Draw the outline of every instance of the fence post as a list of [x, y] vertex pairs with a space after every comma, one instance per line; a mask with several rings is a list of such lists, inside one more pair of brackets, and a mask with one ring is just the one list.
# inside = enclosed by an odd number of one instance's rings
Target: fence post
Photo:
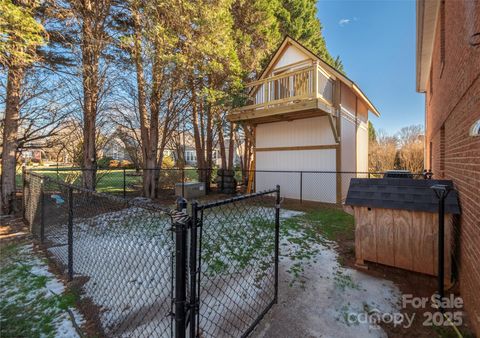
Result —
[[70, 185], [70, 187], [68, 187], [68, 278], [70, 282], [73, 278], [73, 189]]
[[[186, 338], [186, 280], [187, 248], [187, 224], [181, 219], [174, 219], [173, 229], [175, 232], [175, 298], [174, 302], [175, 306], [175, 338]], [[183, 211], [186, 207], [186, 201], [180, 198], [177, 202], [177, 211]]]
[[125, 200], [126, 196], [126, 170], [127, 169], [123, 168], [123, 197]]
[[182, 170], [182, 197], [184, 197], [185, 193], [184, 189], [185, 187], [185, 170], [183, 166], [181, 170]]
[[23, 220], [26, 220], [26, 170], [25, 166], [22, 166], [22, 191], [23, 189], [22, 198], [22, 210]]
[[303, 201], [303, 171], [300, 171], [300, 203], [304, 202]]
[[45, 200], [44, 183], [44, 179], [41, 180], [40, 197], [40, 213], [41, 211], [40, 220], [40, 241], [43, 245], [44, 241], [44, 237], [45, 221]]
[[279, 255], [279, 240], [280, 218], [280, 187], [278, 184], [276, 187], [276, 193], [275, 216], [275, 278], [274, 285], [275, 289], [274, 302], [277, 303], [278, 301], [278, 277]]
[[[437, 184], [431, 187], [434, 190], [439, 202], [438, 207], [438, 216], [439, 220], [438, 229], [438, 261], [437, 259], [438, 267], [438, 277], [437, 281], [438, 285], [439, 304], [443, 303], [444, 293], [444, 258], [445, 254], [444, 245], [444, 232], [445, 204], [445, 200], [451, 189], [452, 188], [446, 185]], [[443, 313], [444, 309], [441, 304], [439, 310]]]
[[189, 316], [190, 334], [190, 338], [196, 337], [196, 315], [199, 310], [199, 306], [197, 296], [197, 233], [197, 229], [199, 225], [198, 214], [198, 202], [194, 201], [191, 206], [192, 214], [191, 224], [190, 243], [190, 310]]

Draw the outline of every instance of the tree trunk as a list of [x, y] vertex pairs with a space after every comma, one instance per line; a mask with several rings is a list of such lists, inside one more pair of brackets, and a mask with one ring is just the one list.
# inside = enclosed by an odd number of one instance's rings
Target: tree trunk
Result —
[[206, 188], [208, 192], [210, 189], [211, 175], [211, 171], [213, 167], [213, 161], [212, 157], [213, 147], [213, 128], [212, 113], [212, 109], [209, 103], [206, 111], [207, 115], [206, 136], [206, 161], [205, 180]]
[[228, 163], [227, 167], [229, 170], [233, 170], [234, 166], [234, 153], [235, 149], [234, 147], [235, 143], [234, 136], [234, 124], [232, 123], [230, 123], [229, 140], [229, 144]]
[[148, 175], [148, 185], [144, 188], [148, 192], [147, 197], [152, 198], [157, 198], [157, 179], [160, 173], [160, 169], [157, 165], [158, 148], [159, 138], [159, 122], [160, 104], [161, 96], [160, 92], [161, 76], [160, 62], [156, 56], [155, 57], [152, 72], [152, 92], [150, 98], [150, 121], [149, 136], [150, 136], [147, 155], [147, 168], [150, 173]]
[[24, 76], [24, 71], [23, 67], [17, 67], [13, 66], [9, 69], [7, 83], [7, 93], [3, 137], [2, 163], [1, 190], [2, 214], [9, 214], [14, 212], [14, 202], [16, 190], [15, 182], [16, 168], [16, 155], [18, 148], [18, 126], [20, 103], [21, 84]]
[[89, 16], [85, 16], [82, 29], [83, 40], [82, 45], [82, 66], [83, 88], [84, 119], [83, 138], [83, 159], [82, 164], [83, 170], [83, 184], [86, 189], [94, 190], [95, 187], [97, 163], [96, 158], [96, 123], [97, 109], [99, 90], [99, 62], [100, 54], [96, 39], [98, 38], [94, 32], [95, 22]]
[[222, 122], [221, 118], [218, 118], [216, 123], [217, 127], [219, 142], [220, 150], [221, 164], [221, 168], [223, 169], [227, 169], [227, 159], [225, 146], [225, 142], [223, 130]]
[[204, 148], [201, 139], [198, 121], [199, 116], [198, 111], [196, 94], [196, 90], [193, 78], [190, 78], [190, 86], [192, 98], [191, 97], [192, 105], [192, 121], [194, 136], [195, 145], [197, 158], [197, 163], [199, 179], [203, 177], [202, 171], [205, 167]]
[[132, 54], [136, 68], [139, 113], [140, 123], [141, 145], [143, 164], [143, 171], [142, 175], [143, 179], [143, 193], [144, 197], [155, 198], [155, 176], [156, 158], [152, 158], [151, 138], [148, 121], [146, 102], [146, 97], [144, 71], [142, 56], [142, 49], [141, 18], [137, 8], [133, 5], [132, 9], [132, 13], [134, 32], [134, 47]]

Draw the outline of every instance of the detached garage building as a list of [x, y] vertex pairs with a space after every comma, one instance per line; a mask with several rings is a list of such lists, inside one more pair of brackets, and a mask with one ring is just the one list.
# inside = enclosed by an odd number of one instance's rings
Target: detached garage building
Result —
[[[292, 38], [287, 36], [257, 81], [247, 84], [250, 89], [247, 105], [237, 109], [228, 117], [231, 122], [243, 124], [245, 130], [249, 131], [255, 147], [254, 160], [256, 190], [268, 189], [277, 184], [281, 185], [282, 196], [289, 198], [309, 200], [330, 203], [340, 203], [346, 196], [350, 178], [359, 176], [356, 172], [368, 173], [368, 112], [380, 116], [379, 112], [355, 83], [326, 63]], [[340, 174], [345, 171], [351, 174]], [[303, 172], [299, 178], [299, 170]]]

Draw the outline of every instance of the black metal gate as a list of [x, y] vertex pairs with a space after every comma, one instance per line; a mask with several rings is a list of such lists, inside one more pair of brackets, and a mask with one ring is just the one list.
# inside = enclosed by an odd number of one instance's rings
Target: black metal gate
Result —
[[[195, 202], [191, 205], [191, 219], [187, 222], [176, 222], [174, 227], [176, 234], [175, 243], [175, 337], [247, 337], [271, 307], [277, 302], [278, 290], [279, 223], [280, 203], [280, 189], [277, 185], [276, 189], [205, 204], [199, 204]], [[179, 202], [179, 211], [183, 209], [184, 216], [186, 204]]]

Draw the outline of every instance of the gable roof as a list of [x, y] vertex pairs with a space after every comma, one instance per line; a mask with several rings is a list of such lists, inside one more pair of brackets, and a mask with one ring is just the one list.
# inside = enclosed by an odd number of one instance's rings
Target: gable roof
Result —
[[[438, 199], [434, 191], [431, 187], [437, 184], [442, 184], [453, 188], [453, 183], [449, 180], [427, 180], [417, 179], [395, 178], [372, 179], [352, 178], [345, 203], [346, 205], [379, 208], [430, 212], [434, 213], [438, 212]], [[457, 194], [455, 190], [451, 190], [445, 201], [445, 213], [460, 214]]]
[[380, 113], [377, 109], [355, 82], [330, 65], [320, 57], [308, 49], [300, 43], [291, 37], [287, 35], [275, 52], [267, 65], [260, 74], [257, 80], [260, 80], [266, 77], [271, 71], [287, 48], [290, 45], [295, 47], [312, 59], [319, 61], [321, 67], [336, 78], [337, 78], [354, 91], [354, 93], [364, 101], [370, 111], [379, 117]]

